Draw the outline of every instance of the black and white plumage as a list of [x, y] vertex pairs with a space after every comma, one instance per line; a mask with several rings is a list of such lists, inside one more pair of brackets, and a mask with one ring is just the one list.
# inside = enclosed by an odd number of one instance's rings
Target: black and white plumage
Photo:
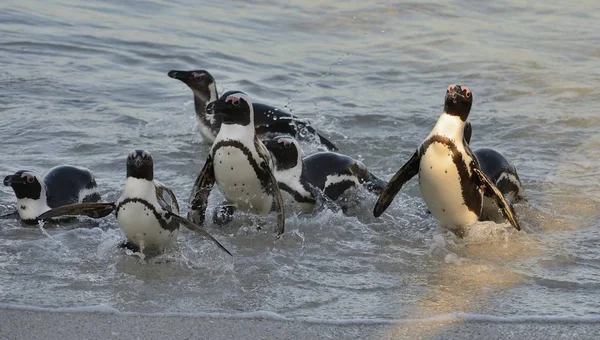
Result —
[[332, 152], [320, 152], [304, 157], [299, 144], [293, 137], [279, 136], [265, 142], [265, 146], [272, 153], [275, 164], [275, 176], [285, 197], [295, 202], [303, 212], [312, 212], [317, 201], [323, 199], [322, 195], [325, 195], [327, 199], [335, 201], [349, 189], [362, 185], [372, 192], [378, 194], [387, 186], [386, 182], [376, 177], [365, 167], [363, 163], [348, 156]]
[[[480, 148], [472, 152], [477, 159], [482, 170], [497, 187], [504, 196], [509, 204], [517, 203], [525, 199], [525, 191], [514, 164], [507, 159], [499, 152], [490, 148]], [[495, 203], [490, 197], [484, 197], [481, 220], [491, 220], [497, 222], [502, 222], [503, 216]], [[472, 126], [468, 121], [465, 127], [465, 134], [464, 138], [467, 143], [470, 143], [472, 134]]]
[[464, 129], [472, 104], [472, 92], [465, 86], [451, 84], [447, 89], [444, 110], [433, 129], [406, 164], [393, 176], [387, 187], [381, 194], [374, 208], [374, 216], [378, 217], [384, 212], [405, 183], [417, 174], [422, 195], [429, 210], [441, 225], [449, 229], [458, 231], [480, 220], [484, 196], [491, 197], [501, 209], [503, 214], [516, 229], [520, 231], [520, 226], [510, 205], [496, 186], [483, 171], [464, 138]]
[[261, 141], [257, 138], [253, 121], [253, 107], [250, 98], [242, 92], [236, 91], [231, 91], [226, 93], [218, 100], [212, 103], [216, 113], [221, 116], [222, 124], [203, 167], [195, 182], [190, 199], [190, 211], [188, 217], [193, 221], [201, 225], [204, 223], [208, 198], [214, 184], [218, 186], [228, 202], [240, 210], [257, 214], [264, 215], [269, 213], [274, 202], [278, 218], [277, 232], [279, 237], [284, 231], [285, 218], [282, 198], [275, 178], [272, 173], [273, 163], [269, 153]]
[[[254, 122], [259, 138], [268, 137], [285, 134], [290, 135], [300, 140], [316, 140], [325, 146], [330, 150], [337, 150], [337, 147], [330, 141], [318, 133], [310, 124], [307, 120], [303, 120], [292, 114], [272, 106], [259, 103], [253, 103], [254, 117]], [[220, 117], [206, 107], [208, 104], [217, 100], [218, 96], [215, 80], [211, 74], [205, 70], [185, 71], [173, 70], [168, 73], [169, 77], [182, 81], [193, 91], [195, 110], [200, 131], [205, 140], [212, 143], [215, 139], [219, 131], [222, 122]]]
[[126, 247], [138, 251], [153, 253], [162, 252], [177, 240], [180, 224], [210, 239], [220, 248], [231, 255], [220, 243], [200, 227], [179, 215], [179, 207], [174, 193], [162, 183], [154, 179], [153, 160], [150, 154], [143, 150], [135, 150], [127, 157], [127, 177], [122, 194], [116, 202], [108, 203], [84, 203], [67, 205], [50, 210], [39, 216], [44, 219], [68, 215], [82, 215], [97, 218], [105, 217], [114, 211], [117, 221], [127, 240]]
[[53, 208], [75, 203], [88, 202], [96, 202], [101, 199], [95, 179], [92, 173], [89, 169], [81, 167], [66, 165], [61, 165], [51, 169], [45, 174], [43, 178], [31, 171], [27, 170], [19, 170], [15, 174], [4, 177], [4, 186], [11, 186], [17, 198], [17, 213], [22, 221], [29, 224], [37, 223], [38, 217], [43, 213]]

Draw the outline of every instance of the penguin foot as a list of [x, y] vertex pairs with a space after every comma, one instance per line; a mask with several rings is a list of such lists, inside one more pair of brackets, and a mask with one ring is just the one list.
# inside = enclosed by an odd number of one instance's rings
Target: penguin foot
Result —
[[135, 252], [139, 252], [140, 250], [140, 248], [134, 244], [128, 241], [124, 241], [126, 242], [121, 243], [119, 247], [123, 249], [127, 249], [132, 251]]
[[235, 206], [229, 205], [222, 205], [216, 208], [213, 214], [213, 223], [217, 224], [217, 225], [221, 226], [225, 225], [229, 223], [233, 220], [233, 215], [235, 211]]

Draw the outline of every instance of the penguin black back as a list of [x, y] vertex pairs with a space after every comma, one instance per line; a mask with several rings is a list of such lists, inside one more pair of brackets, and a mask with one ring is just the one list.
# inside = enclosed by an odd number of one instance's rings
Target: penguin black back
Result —
[[93, 175], [88, 169], [67, 165], [53, 167], [43, 178], [47, 190], [48, 206], [52, 208], [77, 202], [82, 194], [83, 202], [98, 202], [101, 198], [97, 190], [97, 184]]

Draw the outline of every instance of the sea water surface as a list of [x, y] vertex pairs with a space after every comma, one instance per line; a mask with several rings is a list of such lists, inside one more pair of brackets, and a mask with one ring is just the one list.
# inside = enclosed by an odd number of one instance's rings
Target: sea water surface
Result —
[[[240, 89], [258, 101], [282, 107], [310, 120], [345, 153], [361, 160], [376, 174], [387, 180], [404, 164], [431, 129], [442, 111], [446, 85], [454, 83], [469, 85], [475, 97], [470, 119], [474, 129], [472, 147], [494, 147], [515, 164], [526, 188], [527, 201], [515, 206], [524, 231], [516, 233], [508, 224], [478, 223], [462, 241], [442, 231], [426, 211], [416, 179], [409, 182], [381, 218], [371, 217], [375, 196], [361, 190], [362, 204], [346, 216], [326, 211], [307, 217], [288, 211], [286, 236], [277, 241], [274, 236], [275, 218], [237, 215], [234, 224], [220, 228], [208, 222], [207, 229], [236, 255], [230, 258], [200, 236], [183, 229], [176, 248], [156, 258], [141, 259], [116, 248], [123, 237], [113, 216], [100, 220], [84, 219], [61, 226], [27, 227], [14, 220], [0, 220], [0, 300], [2, 304], [54, 308], [100, 306], [135, 313], [274, 313], [289, 319], [344, 320], [390, 320], [424, 318], [447, 313], [464, 313], [503, 317], [594, 318], [600, 315], [600, 136], [600, 37], [600, 6], [599, 2], [461, 1], [229, 1], [153, 0], [141, 2], [62, 0], [45, 1], [25, 0], [0, 3], [0, 174], [4, 176], [24, 168], [43, 172], [58, 164], [75, 164], [92, 168], [105, 201], [116, 200], [125, 181], [125, 156], [136, 147], [146, 149], [154, 156], [156, 177], [174, 189], [185, 214], [189, 192], [210, 148], [196, 128], [191, 91], [182, 83], [166, 76], [169, 69], [206, 69], [215, 77], [220, 91]], [[9, 212], [16, 202], [10, 187], [0, 187], [0, 213]], [[316, 145], [304, 145], [307, 153], [316, 152]], [[211, 197], [211, 210], [220, 198], [217, 193]]]

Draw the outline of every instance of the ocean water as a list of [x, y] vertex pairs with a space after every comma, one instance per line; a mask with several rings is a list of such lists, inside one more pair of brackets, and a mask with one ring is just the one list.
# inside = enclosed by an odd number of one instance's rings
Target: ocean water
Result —
[[[515, 163], [526, 190], [527, 201], [515, 206], [524, 231], [516, 232], [507, 224], [477, 223], [462, 240], [443, 232], [427, 212], [415, 179], [408, 183], [381, 219], [370, 214], [377, 197], [359, 190], [363, 203], [347, 216], [326, 211], [307, 217], [288, 212], [286, 236], [277, 241], [274, 236], [275, 216], [260, 218], [241, 214], [230, 227], [206, 226], [236, 256], [228, 257], [206, 240], [184, 229], [175, 248], [157, 258], [141, 259], [116, 249], [123, 237], [113, 216], [97, 221], [85, 219], [59, 226], [25, 227], [15, 220], [0, 220], [0, 305], [39, 308], [100, 308], [130, 313], [277, 315], [282, 318], [336, 322], [408, 320], [446, 315], [476, 315], [483, 320], [597, 320], [600, 309], [600, 152], [600, 88], [599, 47], [600, 5], [595, 1], [535, 3], [523, 1], [440, 1], [416, 2], [384, 1], [226, 1], [198, 2], [189, 0], [130, 2], [108, 1], [20, 1], [0, 3], [0, 173], [4, 176], [24, 167], [41, 173], [59, 163], [86, 166], [93, 170], [105, 201], [117, 199], [125, 179], [125, 157], [132, 149], [144, 148], [154, 155], [156, 177], [174, 190], [185, 213], [192, 184], [211, 146], [202, 140], [196, 127], [191, 91], [182, 83], [166, 76], [169, 69], [206, 69], [215, 77], [220, 91], [240, 89], [258, 101], [285, 108], [308, 120], [347, 154], [362, 160], [376, 175], [389, 180], [429, 132], [442, 110], [446, 86], [451, 83], [468, 85], [474, 94], [472, 148], [493, 147]], [[16, 200], [10, 187], [0, 187], [0, 213], [10, 211]], [[220, 199], [213, 194], [211, 210]], [[304, 145], [308, 154], [318, 147]]]

